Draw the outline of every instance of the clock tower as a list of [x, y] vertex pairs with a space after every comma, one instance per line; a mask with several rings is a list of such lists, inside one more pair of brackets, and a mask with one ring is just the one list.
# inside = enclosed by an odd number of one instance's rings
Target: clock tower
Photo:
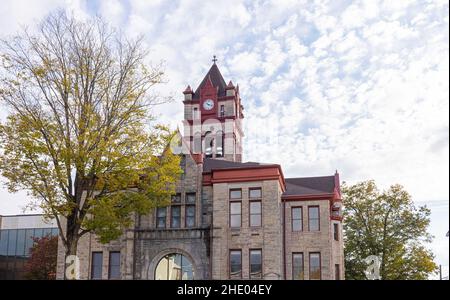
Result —
[[244, 135], [242, 129], [243, 109], [239, 92], [239, 86], [234, 86], [231, 80], [227, 85], [220, 72], [214, 56], [212, 65], [200, 84], [195, 91], [188, 85], [184, 92], [184, 140], [188, 141], [191, 153], [200, 155], [204, 158], [211, 158], [236, 162], [242, 162], [242, 139]]

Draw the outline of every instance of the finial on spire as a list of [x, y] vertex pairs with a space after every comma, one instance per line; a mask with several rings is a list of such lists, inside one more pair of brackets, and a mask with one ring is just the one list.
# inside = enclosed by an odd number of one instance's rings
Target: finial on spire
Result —
[[216, 55], [213, 55], [213, 59], [212, 60], [215, 65], [217, 61]]

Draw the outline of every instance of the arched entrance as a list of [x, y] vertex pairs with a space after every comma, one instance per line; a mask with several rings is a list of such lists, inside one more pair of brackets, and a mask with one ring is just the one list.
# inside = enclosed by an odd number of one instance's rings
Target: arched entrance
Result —
[[194, 279], [194, 267], [191, 259], [184, 255], [179, 253], [170, 253], [163, 256], [158, 262], [155, 269], [154, 276], [154, 280], [190, 280]]

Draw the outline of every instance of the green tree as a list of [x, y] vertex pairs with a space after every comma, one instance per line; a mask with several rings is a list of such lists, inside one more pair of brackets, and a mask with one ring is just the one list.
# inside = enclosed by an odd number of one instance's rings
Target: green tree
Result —
[[30, 251], [30, 258], [26, 263], [24, 268], [25, 272], [25, 279], [34, 280], [52, 280], [56, 279], [57, 252], [58, 240], [57, 236], [45, 236], [40, 238], [34, 238], [34, 244]]
[[347, 279], [366, 279], [365, 271], [368, 265], [363, 260], [373, 254], [380, 258], [380, 278], [386, 280], [427, 279], [430, 274], [436, 271], [437, 267], [433, 260], [434, 256], [429, 250], [425, 248], [424, 244], [431, 241], [432, 237], [427, 231], [430, 221], [430, 211], [426, 206], [416, 207], [413, 202], [410, 195], [399, 185], [393, 185], [388, 190], [381, 192], [377, 189], [376, 183], [372, 180], [363, 182], [350, 186], [343, 184], [342, 190], [344, 202], [345, 263]]
[[179, 157], [169, 150], [168, 144], [173, 135], [166, 127], [157, 125], [151, 112], [154, 106], [168, 100], [157, 95], [154, 91], [154, 86], [162, 82], [163, 73], [160, 66], [152, 67], [147, 63], [148, 51], [144, 49], [142, 39], [128, 40], [98, 19], [82, 23], [60, 11], [46, 17], [32, 34], [26, 30], [19, 35], [0, 42], [3, 67], [0, 80], [0, 103], [10, 111], [7, 121], [0, 125], [0, 172], [7, 179], [6, 183], [9, 191], [27, 190], [33, 199], [29, 206], [39, 206], [46, 215], [56, 219], [60, 232], [60, 236], [67, 255], [76, 254], [78, 239], [89, 231], [95, 233], [103, 243], [119, 237], [125, 228], [131, 225], [135, 214], [145, 214], [155, 207], [167, 204], [180, 174]]

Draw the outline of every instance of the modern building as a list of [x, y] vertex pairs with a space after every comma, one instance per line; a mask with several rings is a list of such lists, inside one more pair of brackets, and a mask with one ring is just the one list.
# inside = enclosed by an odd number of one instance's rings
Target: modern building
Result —
[[[158, 208], [147, 215], [136, 216], [134, 227], [126, 230], [121, 238], [108, 244], [100, 244], [93, 234], [81, 237], [78, 247], [81, 279], [324, 279], [344, 279], [344, 269], [340, 184], [338, 172], [330, 176], [285, 178], [281, 165], [269, 163], [242, 162], [244, 110], [239, 90], [231, 81], [227, 85], [215, 61], [195, 92], [189, 85], [184, 92], [184, 128], [182, 136], [181, 157], [181, 166], [184, 172], [179, 181], [170, 206]], [[58, 253], [58, 267], [57, 278], [64, 278], [64, 250], [60, 242]]]
[[29, 215], [18, 215], [0, 216], [0, 280], [10, 279], [13, 280], [24, 279], [24, 267], [30, 255], [30, 250], [33, 245], [33, 238], [38, 238], [49, 235], [54, 236], [58, 235], [58, 229], [55, 221], [45, 221], [43, 215], [37, 214]]

